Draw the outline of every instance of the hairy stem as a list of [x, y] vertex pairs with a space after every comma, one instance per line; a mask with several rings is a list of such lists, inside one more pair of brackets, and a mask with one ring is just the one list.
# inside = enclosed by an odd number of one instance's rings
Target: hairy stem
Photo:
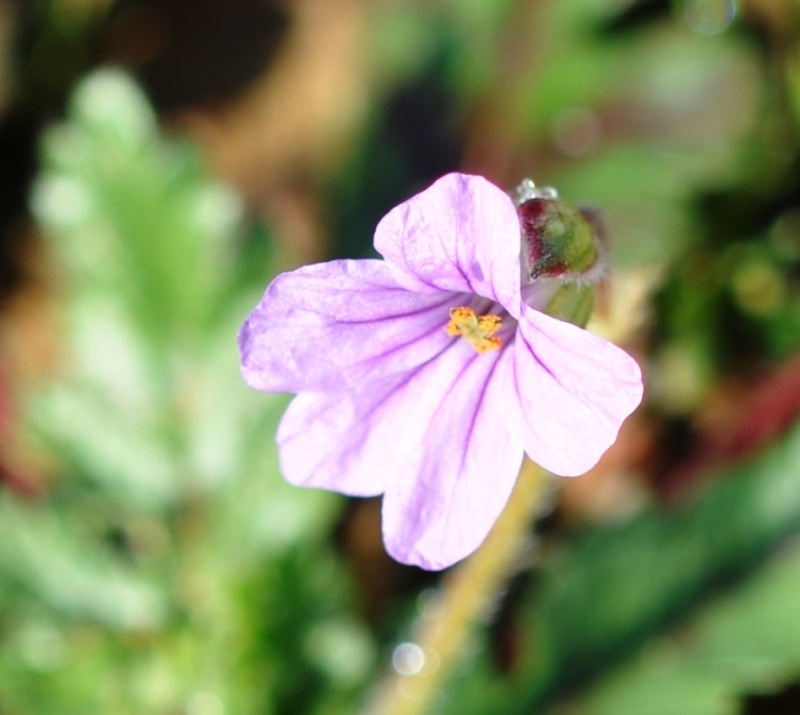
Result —
[[394, 671], [379, 691], [377, 700], [368, 711], [372, 715], [422, 715], [428, 712], [434, 698], [464, 651], [464, 646], [474, 627], [489, 614], [497, 598], [521, 564], [523, 554], [531, 545], [531, 523], [541, 510], [550, 476], [540, 467], [525, 459], [509, 502], [480, 548], [445, 578], [436, 604], [426, 609], [426, 615], [419, 624], [412, 643], [404, 644], [410, 663], [395, 663]]

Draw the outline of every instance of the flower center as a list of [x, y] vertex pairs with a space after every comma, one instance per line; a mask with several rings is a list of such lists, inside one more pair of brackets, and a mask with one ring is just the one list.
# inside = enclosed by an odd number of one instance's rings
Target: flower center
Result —
[[450, 309], [450, 320], [445, 329], [448, 335], [463, 337], [481, 354], [491, 350], [498, 350], [502, 344], [501, 338], [494, 335], [502, 326], [502, 320], [500, 316], [491, 314], [478, 316], [472, 308], [462, 306]]

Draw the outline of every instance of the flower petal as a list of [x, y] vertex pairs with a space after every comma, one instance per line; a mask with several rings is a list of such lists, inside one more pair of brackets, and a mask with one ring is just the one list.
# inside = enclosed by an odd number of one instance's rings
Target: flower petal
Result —
[[375, 495], [385, 490], [383, 513], [384, 540], [389, 553], [399, 561], [432, 569], [442, 569], [471, 554], [482, 542], [508, 499], [522, 461], [522, 443], [506, 427], [501, 415], [515, 395], [498, 391], [495, 376], [499, 362], [512, 356], [511, 350], [479, 355], [464, 341], [459, 341], [433, 361], [404, 376], [394, 376], [353, 391], [297, 396], [286, 412], [277, 434], [283, 473], [289, 481], [299, 485], [321, 487], [359, 496]]
[[388, 486], [383, 503], [383, 534], [387, 550], [395, 560], [433, 570], [445, 568], [471, 554], [484, 540], [509, 498], [522, 462], [522, 442], [505, 425], [502, 416], [514, 394], [501, 389], [503, 385], [496, 377], [500, 364], [513, 356], [510, 350], [496, 355], [476, 355], [457, 373], [440, 358], [426, 376], [419, 408], [427, 424], [425, 436], [411, 462], [414, 478], [396, 479]]
[[449, 309], [460, 300], [448, 293], [417, 294], [400, 287], [387, 264], [380, 260], [337, 261], [307, 266], [275, 278], [239, 332], [242, 374], [249, 386], [268, 392], [288, 392], [313, 391], [349, 387], [408, 370], [432, 358], [454, 340], [444, 332], [449, 319]]
[[622, 422], [640, 403], [643, 389], [640, 369], [632, 357], [611, 343], [587, 331], [524, 306], [522, 319], [518, 327], [510, 373], [506, 375], [518, 395], [518, 410], [507, 413], [512, 430], [521, 432], [526, 453], [542, 467], [560, 476], [576, 476], [591, 469], [615, 440]]
[[297, 486], [322, 488], [353, 496], [375, 496], [383, 493], [388, 485], [397, 458], [389, 445], [382, 445], [380, 440], [393, 439], [387, 431], [383, 406], [394, 392], [402, 392], [409, 375], [389, 377], [372, 383], [366, 389], [317, 393], [304, 392], [295, 397], [289, 405], [279, 425], [276, 438], [279, 450], [281, 472], [288, 481]]
[[427, 189], [391, 210], [378, 225], [374, 238], [375, 247], [394, 268], [399, 282], [410, 290], [421, 292], [436, 290], [471, 293], [499, 302], [516, 318], [519, 313], [520, 277], [520, 227], [513, 201], [500, 189], [481, 177], [462, 174], [448, 174]]

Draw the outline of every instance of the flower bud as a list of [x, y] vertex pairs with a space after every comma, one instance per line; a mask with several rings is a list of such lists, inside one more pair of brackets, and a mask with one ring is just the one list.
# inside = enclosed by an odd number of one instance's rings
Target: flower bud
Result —
[[522, 239], [522, 261], [525, 278], [532, 280], [543, 277], [586, 283], [596, 282], [603, 274], [605, 267], [605, 246], [601, 224], [596, 213], [587, 209], [579, 209], [560, 199], [539, 195], [521, 201], [518, 208]]

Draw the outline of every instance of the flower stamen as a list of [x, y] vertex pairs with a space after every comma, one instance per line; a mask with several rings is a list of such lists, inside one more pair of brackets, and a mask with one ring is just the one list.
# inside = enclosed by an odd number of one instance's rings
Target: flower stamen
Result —
[[500, 349], [502, 343], [501, 337], [493, 335], [502, 328], [502, 317], [490, 314], [478, 316], [472, 308], [462, 306], [450, 309], [450, 320], [445, 328], [448, 335], [464, 337], [473, 347], [478, 352], [482, 354], [488, 351]]

